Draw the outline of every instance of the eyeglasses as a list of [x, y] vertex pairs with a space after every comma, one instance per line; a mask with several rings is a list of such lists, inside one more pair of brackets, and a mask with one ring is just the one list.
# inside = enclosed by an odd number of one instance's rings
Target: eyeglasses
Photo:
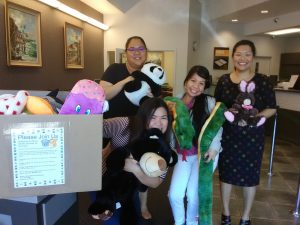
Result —
[[146, 51], [146, 48], [143, 46], [138, 47], [137, 48], [133, 47], [127, 48], [127, 51], [132, 52], [139, 51], [137, 52], [142, 52]]

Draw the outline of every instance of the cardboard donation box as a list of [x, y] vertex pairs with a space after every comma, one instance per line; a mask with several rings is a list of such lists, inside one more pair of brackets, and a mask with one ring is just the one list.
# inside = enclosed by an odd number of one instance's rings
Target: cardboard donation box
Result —
[[0, 198], [10, 198], [32, 196], [100, 190], [101, 189], [102, 139], [102, 115], [17, 115], [15, 116], [0, 116], [1, 131], [0, 138]]

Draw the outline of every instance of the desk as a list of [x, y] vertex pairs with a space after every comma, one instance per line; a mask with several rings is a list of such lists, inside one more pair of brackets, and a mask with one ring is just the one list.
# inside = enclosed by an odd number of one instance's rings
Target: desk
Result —
[[280, 108], [289, 110], [296, 111], [300, 112], [300, 106], [299, 102], [300, 98], [300, 90], [288, 89], [277, 88], [273, 89], [275, 90], [277, 104]]

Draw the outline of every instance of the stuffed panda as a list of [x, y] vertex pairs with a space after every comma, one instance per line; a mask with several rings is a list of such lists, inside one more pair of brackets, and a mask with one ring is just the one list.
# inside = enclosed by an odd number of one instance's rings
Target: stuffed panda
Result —
[[152, 63], [147, 63], [142, 67], [141, 71], [135, 71], [130, 75], [134, 77], [134, 80], [127, 83], [124, 87], [124, 91], [125, 95], [134, 105], [138, 106], [146, 99], [150, 97], [146, 96], [150, 93], [155, 97], [159, 97], [161, 92], [161, 85], [163, 85], [164, 84], [166, 80], [166, 76], [164, 71], [163, 68], [156, 64]]
[[[106, 161], [106, 165], [107, 169], [103, 177], [102, 190], [98, 191], [96, 201], [90, 205], [88, 212], [92, 215], [102, 214], [107, 210], [115, 214], [116, 207], [116, 203], [120, 203], [122, 208], [122, 212], [120, 216], [121, 224], [124, 224], [121, 222], [126, 220], [127, 224], [135, 225], [137, 216], [132, 201], [133, 195], [136, 190], [145, 191], [148, 187], [141, 183], [132, 173], [124, 171], [125, 159], [131, 155], [134, 159], [138, 161], [142, 169], [146, 169], [145, 173], [150, 176], [153, 177], [161, 175], [160, 171], [155, 172], [150, 168], [158, 168], [155, 164], [160, 163], [164, 164], [163, 159], [168, 167], [174, 166], [177, 162], [177, 153], [171, 149], [168, 143], [164, 140], [162, 132], [159, 129], [153, 128], [144, 132], [139, 139], [124, 147], [113, 150], [109, 155]], [[161, 157], [158, 157], [152, 154], [146, 154], [148, 153], [155, 153]]]

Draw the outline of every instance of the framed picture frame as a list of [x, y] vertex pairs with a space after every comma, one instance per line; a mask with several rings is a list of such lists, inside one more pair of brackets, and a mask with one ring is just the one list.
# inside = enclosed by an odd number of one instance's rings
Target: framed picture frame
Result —
[[162, 51], [148, 51], [147, 58], [147, 62], [151, 62], [156, 64], [160, 66], [163, 66], [163, 59], [164, 59], [163, 55], [164, 55]]
[[215, 47], [214, 50], [213, 68], [213, 69], [220, 70], [228, 70], [229, 56], [229, 48], [225, 47]]
[[[155, 63], [156, 64], [160, 66], [163, 66], [163, 61], [164, 57], [163, 57], [164, 55], [162, 51], [148, 51], [147, 54], [147, 58], [146, 63], [149, 62]], [[121, 54], [121, 63], [126, 63], [127, 61], [126, 54], [127, 53], [123, 52]]]
[[68, 69], [83, 69], [84, 67], [84, 57], [83, 36], [83, 28], [76, 26], [66, 22], [64, 28], [64, 32], [65, 52], [65, 68]]
[[6, 0], [5, 11], [6, 40], [7, 58], [7, 62], [8, 66], [18, 66], [41, 67], [42, 65], [41, 37], [41, 13], [32, 9], [10, 2]]

